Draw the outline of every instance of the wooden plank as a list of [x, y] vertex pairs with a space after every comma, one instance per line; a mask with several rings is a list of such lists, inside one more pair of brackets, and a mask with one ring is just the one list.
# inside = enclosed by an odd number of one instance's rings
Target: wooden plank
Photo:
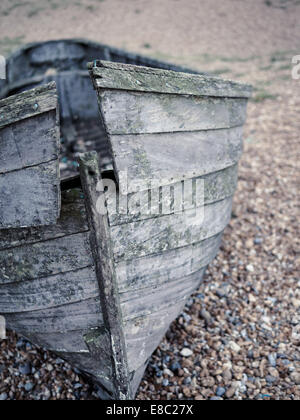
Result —
[[236, 189], [238, 174], [238, 166], [234, 165], [222, 170], [199, 177], [190, 179], [185, 182], [185, 185], [193, 184], [192, 190], [186, 189], [182, 182], [177, 183], [165, 186], [164, 190], [159, 187], [149, 190], [126, 194], [122, 194], [122, 191], [116, 189], [116, 184], [109, 179], [103, 179], [108, 189], [105, 195], [107, 206], [110, 226], [112, 226], [144, 220], [169, 214], [174, 214], [175, 210], [174, 202], [176, 193], [181, 202], [191, 203], [196, 206], [195, 193], [202, 194], [199, 201], [204, 201], [200, 204], [210, 204], [224, 199], [233, 195]]
[[129, 319], [134, 319], [140, 317], [144, 317], [163, 310], [181, 301], [186, 299], [197, 289], [201, 282], [205, 268], [205, 267], [197, 272], [166, 284], [166, 283], [158, 286], [154, 288], [150, 287], [142, 291], [138, 290], [130, 291], [123, 293], [120, 298], [121, 300], [121, 306], [123, 317], [125, 322]]
[[57, 110], [57, 100], [56, 87], [55, 83], [52, 82], [46, 85], [36, 87], [37, 88], [15, 95], [9, 97], [0, 101], [0, 128], [10, 125], [21, 120], [25, 119], [54, 110]]
[[5, 127], [0, 130], [1, 143], [0, 144], [0, 174], [14, 170], [20, 169], [55, 160], [59, 158], [59, 128], [56, 121], [57, 117], [55, 109], [41, 116], [35, 116], [29, 119], [21, 120], [11, 125]]
[[27, 336], [30, 334], [54, 334], [59, 333], [64, 334], [74, 330], [86, 330], [94, 327], [103, 325], [103, 319], [99, 297], [69, 304], [65, 304], [61, 306], [26, 312], [14, 312], [5, 314], [5, 318], [7, 323], [7, 327], [15, 330], [21, 334]]
[[136, 318], [126, 321], [124, 327], [129, 367], [131, 371], [135, 371], [142, 365], [143, 365], [155, 350], [168, 330], [170, 325], [182, 311], [185, 305], [185, 300], [178, 303], [163, 310], [145, 317]]
[[28, 312], [57, 307], [97, 297], [99, 293], [94, 267], [85, 268], [56, 275], [28, 281], [10, 284], [5, 284], [0, 286], [0, 306], [2, 314], [21, 312]]
[[213, 260], [217, 253], [221, 242], [222, 233], [213, 237], [192, 245], [150, 256], [140, 258], [129, 261], [122, 261], [116, 264], [116, 270], [119, 293], [122, 298], [122, 293], [138, 290], [141, 294], [146, 293], [148, 288], [155, 288], [163, 284], [168, 284], [198, 271], [207, 265]]
[[114, 257], [116, 262], [123, 260], [129, 260], [148, 255], [155, 254], [193, 244], [222, 232], [230, 220], [232, 204], [232, 197], [191, 211], [140, 221], [118, 226], [111, 227], [111, 234]]
[[0, 194], [1, 198], [0, 205], [0, 229], [16, 228], [56, 224], [58, 218], [60, 213], [60, 186], [58, 160], [32, 167], [16, 171], [0, 174]]
[[99, 91], [99, 102], [100, 108], [105, 124], [107, 132], [112, 135], [117, 134], [132, 134], [161, 133], [183, 131], [191, 131], [208, 130], [230, 128], [243, 125], [246, 118], [246, 113], [247, 99], [237, 98], [226, 98], [204, 97], [172, 95], [112, 90]]
[[133, 395], [135, 396], [138, 390], [142, 379], [145, 373], [147, 366], [148, 363], [146, 363], [140, 367], [136, 368], [138, 369], [132, 373], [133, 379], [132, 377], [131, 386], [133, 391]]
[[131, 397], [130, 382], [126, 356], [125, 343], [123, 333], [121, 312], [115, 272], [114, 268], [110, 234], [107, 215], [101, 215], [97, 210], [97, 203], [99, 195], [99, 189], [103, 188], [99, 167], [100, 167], [97, 152], [81, 155], [79, 159], [81, 180], [86, 199], [87, 211], [91, 233], [91, 240], [100, 292], [101, 305], [104, 319], [104, 325], [110, 335], [110, 350], [113, 374], [114, 392], [116, 399], [127, 399]]
[[16, 247], [27, 244], [32, 244], [38, 242], [47, 241], [53, 239], [81, 232], [88, 231], [88, 227], [83, 192], [79, 189], [73, 189], [62, 193], [62, 208], [61, 215], [56, 225], [49, 226], [18, 229], [9, 229], [1, 230], [0, 239], [0, 250], [10, 249]]
[[187, 133], [183, 132], [168, 134], [119, 135], [110, 137], [116, 173], [121, 184], [120, 174], [126, 173], [127, 189], [130, 194], [144, 189], [173, 184], [177, 182], [212, 173], [222, 170], [236, 164], [242, 155], [243, 145], [243, 130], [241, 126], [232, 129], [191, 132]]
[[90, 246], [89, 237], [89, 233], [80, 233], [73, 235], [34, 244], [27, 245], [7, 250], [0, 251], [0, 285], [9, 283], [22, 282], [39, 278], [42, 278], [94, 265]]
[[114, 89], [119, 89], [148, 92], [203, 96], [226, 97], [251, 97], [252, 88], [248, 85], [220, 79], [209, 76], [190, 74], [163, 70], [125, 64], [97, 60], [88, 64], [91, 76], [97, 88]]
[[58, 356], [64, 359], [72, 365], [75, 366], [85, 374], [91, 378], [93, 382], [96, 382], [101, 388], [101, 399], [114, 399], [114, 386], [113, 382], [111, 378], [111, 373], [110, 366], [102, 360], [96, 360], [91, 354], [81, 353], [73, 353], [57, 352]]
[[55, 82], [11, 97], [0, 101], [0, 133], [1, 137], [0, 148], [0, 229], [40, 226], [55, 224], [59, 218], [61, 199], [60, 192], [59, 149], [60, 142], [58, 112], [58, 103]]
[[[48, 333], [40, 333], [32, 334], [30, 331], [30, 341], [36, 344], [41, 347], [47, 348], [48, 351], [55, 352], [83, 353], [90, 353], [85, 343], [84, 339], [84, 335], [88, 329], [84, 328], [83, 330], [71, 330], [61, 333], [62, 332]], [[98, 326], [96, 321], [92, 328], [97, 328]], [[91, 317], [87, 320], [90, 321]], [[28, 333], [27, 336], [28, 339]]]

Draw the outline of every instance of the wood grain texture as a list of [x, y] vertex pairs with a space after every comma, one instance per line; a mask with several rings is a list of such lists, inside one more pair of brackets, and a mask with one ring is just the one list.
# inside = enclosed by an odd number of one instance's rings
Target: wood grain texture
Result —
[[91, 243], [99, 286], [102, 311], [103, 311], [104, 325], [110, 336], [110, 350], [114, 388], [114, 395], [116, 399], [127, 399], [132, 397], [125, 345], [123, 333], [123, 324], [113, 260], [113, 252], [111, 246], [111, 239], [107, 215], [101, 215], [97, 210], [97, 202], [101, 185], [103, 190], [102, 180], [99, 169], [100, 165], [97, 153], [87, 153], [79, 157], [81, 181], [85, 195], [87, 211], [91, 233]]
[[0, 174], [3, 173], [36, 165], [58, 159], [59, 157], [59, 128], [57, 124], [57, 113], [53, 110], [43, 115], [34, 116], [28, 119], [21, 120], [13, 124], [0, 129]]
[[0, 250], [5, 250], [27, 244], [32, 244], [66, 236], [77, 233], [88, 231], [89, 227], [88, 226], [84, 201], [84, 197], [81, 190], [78, 189], [62, 192], [62, 208], [60, 217], [56, 225], [18, 229], [5, 229], [0, 231]]
[[[198, 193], [203, 204], [207, 205], [224, 199], [233, 195], [236, 189], [238, 174], [238, 165], [233, 165], [223, 170], [187, 180], [185, 184], [181, 182], [165, 186], [163, 189], [159, 187], [134, 193], [124, 194], [119, 190], [116, 196], [113, 184], [108, 180], [107, 184], [108, 190], [105, 195], [106, 199], [110, 226], [119, 225], [162, 216], [175, 213], [175, 194], [178, 194], [180, 201], [196, 207], [197, 203], [195, 194]], [[188, 187], [192, 184], [192, 188]]]
[[77, 330], [87, 331], [87, 329], [103, 325], [103, 319], [99, 297], [78, 302], [50, 308], [26, 312], [18, 312], [6, 313], [5, 316], [8, 328], [14, 329], [21, 334], [27, 336], [30, 334], [54, 334], [58, 333], [65, 334], [70, 331]]
[[57, 110], [57, 99], [55, 83], [51, 83], [35, 88], [17, 95], [14, 95], [0, 101], [0, 128], [7, 126], [21, 120], [29, 118], [53, 110]]
[[55, 84], [51, 83], [47, 85], [16, 95], [0, 101], [0, 194], [1, 198], [0, 207], [0, 229], [40, 226], [55, 224], [59, 218], [61, 201], [60, 188], [59, 153], [60, 137], [58, 115], [58, 103]]
[[0, 307], [1, 313], [29, 312], [66, 305], [70, 303], [74, 303], [99, 296], [99, 292], [94, 267], [89, 267], [48, 277], [22, 282], [5, 284], [0, 286]]
[[241, 156], [243, 148], [243, 130], [241, 126], [237, 128], [194, 132], [185, 133], [185, 132], [174, 133], [109, 136], [113, 153], [114, 164], [119, 181], [122, 174], [126, 173], [128, 194], [144, 189], [173, 184], [177, 182], [220, 171], [237, 163]]
[[28, 280], [32, 280], [75, 270], [93, 265], [93, 261], [89, 239], [89, 233], [80, 233], [73, 235], [38, 243], [23, 246], [7, 250], [0, 251], [0, 285], [10, 283], [23, 282]]
[[131, 291], [140, 291], [141, 295], [151, 287], [154, 289], [163, 284], [171, 286], [172, 282], [188, 276], [209, 264], [217, 254], [221, 241], [222, 233], [198, 243], [173, 250], [164, 252], [160, 254], [138, 258], [131, 261], [122, 261], [116, 264], [116, 270], [118, 287], [121, 298], [123, 294], [129, 293]]
[[144, 317], [163, 310], [180, 302], [187, 299], [198, 287], [200, 285], [205, 267], [203, 269], [184, 277], [166, 284], [162, 284], [154, 288], [153, 287], [145, 288], [143, 291], [137, 290], [126, 292], [121, 295], [121, 305], [124, 321], [141, 317]]
[[52, 162], [41, 164], [37, 166], [11, 172], [0, 174], [0, 194], [1, 198], [0, 205], [0, 229], [28, 227], [33, 226], [40, 226], [56, 224], [58, 218], [60, 213], [60, 191], [59, 170], [58, 161], [52, 161]]
[[124, 327], [125, 337], [127, 349], [129, 369], [132, 371], [136, 370], [146, 362], [149, 357], [155, 350], [166, 333], [170, 325], [183, 310], [186, 302], [185, 301], [181, 301], [161, 311], [153, 313], [147, 316], [133, 319], [126, 321]]
[[97, 60], [88, 65], [92, 77], [97, 88], [119, 89], [148, 92], [203, 96], [226, 97], [250, 97], [252, 89], [249, 85], [224, 80], [208, 76], [199, 75], [176, 72], [118, 63]]
[[124, 91], [110, 90], [99, 91], [99, 102], [106, 128], [108, 134], [135, 134], [158, 133], [207, 130], [230, 128], [243, 125], [246, 118], [246, 113], [247, 99], [204, 97], [186, 96]]
[[179, 213], [174, 215], [168, 215], [153, 219], [150, 219], [123, 225], [111, 227], [111, 234], [114, 256], [116, 262], [123, 260], [129, 260], [148, 255], [154, 254], [196, 243], [222, 232], [227, 225], [231, 217], [232, 197], [226, 199], [191, 211]]

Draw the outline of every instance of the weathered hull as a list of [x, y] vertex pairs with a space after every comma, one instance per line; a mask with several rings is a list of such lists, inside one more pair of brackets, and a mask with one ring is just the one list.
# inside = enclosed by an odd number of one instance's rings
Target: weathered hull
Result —
[[[168, 69], [167, 65], [81, 41], [75, 42], [62, 42], [34, 45], [13, 57], [14, 62], [24, 66], [25, 82], [9, 63], [9, 92], [16, 92], [53, 78], [57, 82], [60, 101], [60, 119], [62, 134], [74, 146], [81, 135], [86, 132], [85, 142], [91, 142], [85, 150], [96, 149], [94, 153], [80, 155], [80, 178], [62, 183], [63, 188], [60, 219], [52, 225], [0, 230], [0, 314], [6, 318], [7, 326], [35, 343], [55, 352], [91, 377], [103, 390], [103, 398], [126, 399], [134, 397], [151, 355], [159, 344], [170, 324], [182, 311], [187, 300], [201, 283], [206, 267], [217, 254], [223, 232], [230, 219], [233, 196], [237, 181], [238, 162], [242, 151], [242, 132], [249, 89], [232, 83], [181, 75], [180, 84], [172, 72], [159, 73], [106, 63], [94, 63], [90, 71], [99, 102], [101, 115], [99, 120], [96, 97], [83, 66], [90, 58], [101, 57]], [[104, 193], [107, 163], [114, 166], [114, 176], [118, 182], [119, 194], [117, 198], [111, 189]], [[100, 212], [99, 197], [105, 198], [106, 211]], [[89, 141], [95, 133], [89, 126], [97, 126], [95, 143]], [[48, 75], [49, 61], [57, 74]], [[124, 170], [127, 183], [123, 190]], [[179, 193], [179, 208], [176, 202]]]

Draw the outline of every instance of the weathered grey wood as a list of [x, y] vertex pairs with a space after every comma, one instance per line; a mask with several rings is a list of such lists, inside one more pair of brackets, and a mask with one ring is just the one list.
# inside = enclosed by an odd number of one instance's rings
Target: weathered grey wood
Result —
[[179, 302], [188, 298], [199, 286], [203, 276], [204, 268], [190, 275], [168, 283], [160, 285], [155, 288], [150, 287], [145, 289], [141, 292], [140, 290], [123, 293], [120, 298], [123, 317], [126, 322], [129, 319], [134, 319], [140, 317], [144, 317], [172, 306]]
[[115, 261], [128, 260], [152, 254], [157, 254], [172, 249], [178, 248], [196, 243], [222, 232], [230, 220], [232, 204], [232, 197], [191, 211], [179, 213], [174, 215], [168, 215], [157, 218], [140, 221], [118, 226], [111, 227], [111, 236]]
[[101, 399], [114, 399], [114, 385], [112, 380], [110, 376], [111, 372], [110, 370], [110, 366], [100, 359], [99, 360], [92, 357], [90, 353], [65, 353], [55, 352], [63, 359], [64, 359], [72, 365], [75, 366], [88, 376], [96, 383], [100, 385], [102, 389]]
[[97, 297], [70, 304], [66, 304], [61, 306], [33, 311], [25, 312], [20, 312], [6, 313], [5, 318], [7, 322], [7, 328], [14, 329], [21, 334], [28, 336], [31, 334], [54, 334], [59, 333], [64, 334], [74, 330], [81, 330], [85, 331], [89, 328], [92, 328], [103, 325], [103, 319], [99, 297]]
[[148, 358], [146, 362], [146, 363], [140, 367], [134, 372], [131, 383], [132, 388], [133, 392], [133, 395], [136, 395], [140, 385], [142, 379], [146, 370], [148, 363]]
[[50, 161], [52, 162], [42, 164], [17, 171], [0, 174], [0, 229], [14, 228], [49, 225], [56, 223], [60, 213], [60, 186], [58, 161]]
[[[34, 334], [30, 333], [30, 341], [34, 343], [38, 343], [38, 345], [48, 349], [49, 351], [54, 352], [77, 353], [89, 353], [88, 347], [86, 345], [84, 339], [84, 335], [88, 329], [84, 328], [83, 330], [69, 330], [63, 333], [59, 332], [53, 333], [38, 333]], [[92, 328], [98, 328], [98, 321], [96, 321]]]
[[52, 83], [38, 87], [34, 89], [15, 95], [9, 97], [0, 101], [0, 128], [28, 118], [54, 110], [57, 110], [57, 99], [55, 83]]
[[[108, 190], [105, 195], [107, 206], [110, 226], [120, 225], [127, 223], [135, 222], [174, 213], [174, 198], [175, 192], [180, 195], [183, 201], [187, 202], [190, 207], [190, 203], [196, 206], [196, 202], [194, 199], [195, 191], [204, 192], [201, 198], [202, 204], [210, 204], [224, 199], [233, 195], [236, 189], [238, 174], [238, 165], [233, 165], [223, 170], [188, 180], [187, 187], [192, 183], [193, 189], [184, 188], [181, 182], [169, 185], [163, 190], [158, 187], [151, 190], [137, 192], [135, 193], [124, 194], [120, 191], [116, 193], [115, 184], [111, 183], [111, 180], [104, 180], [107, 184]], [[204, 191], [202, 190], [203, 185]]]
[[59, 128], [56, 121], [57, 117], [56, 111], [53, 110], [41, 116], [41, 115], [30, 117], [29, 119], [21, 120], [11, 125], [5, 127], [0, 130], [0, 174], [11, 171], [28, 167], [58, 159], [59, 143]]
[[206, 130], [230, 128], [243, 125], [246, 118], [246, 113], [247, 99], [237, 98], [226, 98], [204, 97], [186, 96], [111, 90], [99, 91], [99, 104], [105, 123], [106, 129], [109, 134], [135, 134]]
[[135, 371], [146, 362], [148, 358], [158, 346], [170, 325], [182, 311], [185, 305], [185, 301], [182, 301], [164, 310], [151, 314], [147, 316], [129, 320], [125, 322], [124, 328], [128, 359], [128, 363], [131, 371]]
[[75, 270], [93, 265], [93, 261], [89, 239], [89, 233], [80, 233], [44, 242], [23, 246], [7, 250], [0, 251], [0, 285], [9, 283], [22, 282], [35, 279], [42, 278], [57, 274]]
[[49, 225], [56, 223], [60, 213], [60, 179], [58, 155], [59, 151], [59, 137], [58, 104], [55, 83], [50, 84], [16, 95], [0, 101], [0, 194], [1, 198], [0, 207], [0, 229], [27, 227]]
[[102, 376], [104, 373], [113, 383], [113, 376], [114, 378], [113, 370], [113, 366], [111, 362], [111, 340], [110, 333], [103, 325], [101, 328], [97, 328], [89, 331], [84, 337], [85, 343], [90, 353], [95, 360], [100, 360], [105, 367], [105, 371], [101, 371]]
[[170, 324], [181, 312], [188, 298], [197, 288], [202, 280], [205, 268], [203, 268], [190, 276], [185, 277], [171, 285], [164, 285], [158, 288], [150, 288], [142, 293], [131, 294], [131, 300], [122, 303], [122, 309], [124, 312], [124, 327], [127, 350], [128, 363], [130, 370], [136, 370], [143, 365], [159, 344], [167, 330]]
[[116, 264], [116, 272], [119, 292], [121, 297], [125, 293], [136, 290], [140, 291], [141, 295], [149, 288], [155, 288], [163, 284], [167, 285], [172, 282], [198, 271], [210, 263], [217, 254], [221, 241], [222, 233], [198, 243], [158, 254], [135, 259], [131, 261], [122, 261]]
[[41, 227], [18, 229], [9, 229], [1, 230], [0, 235], [0, 250], [10, 249], [16, 247], [27, 244], [32, 244], [38, 242], [47, 241], [56, 238], [58, 238], [77, 233], [88, 231], [88, 226], [84, 201], [84, 197], [82, 191], [78, 189], [74, 189], [62, 193], [62, 209], [60, 218], [56, 225]]
[[99, 291], [94, 268], [92, 267], [85, 268], [48, 277], [22, 282], [10, 284], [5, 284], [0, 286], [0, 307], [1, 313], [29, 312], [44, 309], [56, 307], [78, 302], [88, 299], [99, 297]]
[[184, 133], [184, 132], [168, 134], [119, 135], [110, 137], [116, 172], [120, 182], [120, 177], [126, 171], [128, 193], [160, 186], [173, 184], [179, 181], [185, 180], [222, 170], [236, 164], [241, 157], [243, 146], [243, 130], [241, 126], [237, 128]]
[[130, 382], [126, 356], [125, 344], [122, 325], [122, 319], [113, 260], [113, 256], [107, 215], [102, 215], [97, 212], [97, 203], [99, 192], [99, 188], [102, 182], [99, 167], [99, 161], [96, 153], [87, 153], [79, 157], [81, 180], [86, 199], [87, 211], [91, 233], [91, 241], [94, 257], [100, 292], [101, 305], [104, 319], [104, 325], [110, 336], [110, 349], [113, 377], [115, 399], [127, 399], [131, 397]]
[[95, 85], [98, 88], [131, 90], [137, 91], [163, 93], [187, 95], [223, 97], [251, 97], [252, 88], [248, 85], [242, 84], [231, 81], [227, 81], [209, 76], [196, 75], [150, 68], [98, 60], [88, 64], [89, 69]]

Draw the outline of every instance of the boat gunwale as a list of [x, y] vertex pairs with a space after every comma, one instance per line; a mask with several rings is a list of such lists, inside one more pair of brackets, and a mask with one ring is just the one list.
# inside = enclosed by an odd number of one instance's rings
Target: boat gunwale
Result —
[[[252, 86], [248, 84], [233, 81], [208, 75], [183, 72], [130, 64], [126, 64], [102, 60], [95, 60], [87, 65], [96, 90], [119, 90], [149, 92], [159, 94], [169, 94], [207, 97], [229, 97], [237, 99], [242, 98], [249, 99], [252, 95]], [[185, 83], [181, 86], [170, 84], [173, 80], [177, 82], [181, 81]], [[142, 81], [137, 78], [142, 75]], [[166, 83], [162, 86], [163, 78]], [[227, 94], [221, 90], [227, 90]], [[109, 76], [115, 76], [110, 79]]]

